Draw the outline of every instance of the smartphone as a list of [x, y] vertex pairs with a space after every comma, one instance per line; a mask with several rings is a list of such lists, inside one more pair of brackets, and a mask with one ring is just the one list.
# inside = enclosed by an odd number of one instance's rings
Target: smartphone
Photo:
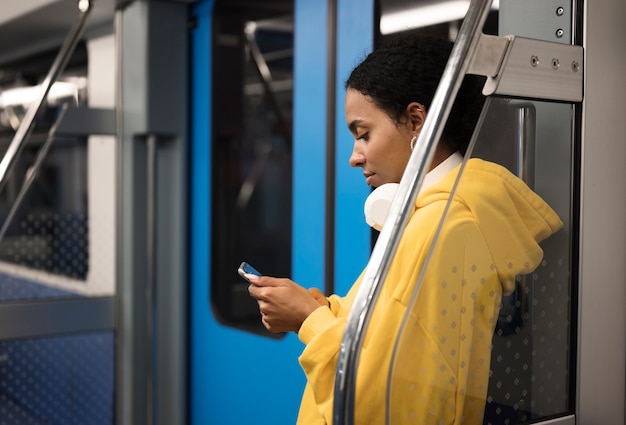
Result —
[[239, 275], [240, 275], [245, 279], [247, 280], [245, 276], [245, 274], [251, 274], [259, 276], [263, 275], [260, 272], [246, 262], [242, 262], [239, 267], [238, 270]]

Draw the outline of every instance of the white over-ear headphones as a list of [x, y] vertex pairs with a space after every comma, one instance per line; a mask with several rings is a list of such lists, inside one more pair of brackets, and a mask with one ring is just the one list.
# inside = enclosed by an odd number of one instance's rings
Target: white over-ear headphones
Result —
[[366, 199], [364, 207], [364, 211], [367, 224], [376, 230], [380, 231], [388, 214], [392, 201], [397, 191], [399, 184], [397, 183], [386, 183], [375, 189]]

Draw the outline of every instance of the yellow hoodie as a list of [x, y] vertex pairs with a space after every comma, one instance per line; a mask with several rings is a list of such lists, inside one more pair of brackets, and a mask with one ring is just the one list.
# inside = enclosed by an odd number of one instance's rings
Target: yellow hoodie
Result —
[[[499, 165], [472, 158], [468, 163], [426, 269], [416, 300], [412, 301], [413, 292], [458, 171], [458, 167], [440, 181], [421, 193], [416, 202], [416, 207], [405, 230], [374, 310], [359, 359], [355, 404], [355, 420], [357, 424], [384, 424], [388, 413], [392, 424], [482, 424], [489, 373], [491, 342], [502, 295], [514, 290], [515, 275], [531, 273], [539, 264], [544, 254], [538, 243], [558, 230], [563, 224], [553, 210], [520, 180]], [[299, 360], [308, 379], [297, 420], [299, 425], [332, 424], [334, 379], [337, 359], [347, 317], [361, 280], [361, 275], [345, 297], [329, 296], [330, 308], [318, 308], [304, 322], [298, 335], [306, 346]], [[386, 392], [390, 390], [390, 405], [386, 406]]]

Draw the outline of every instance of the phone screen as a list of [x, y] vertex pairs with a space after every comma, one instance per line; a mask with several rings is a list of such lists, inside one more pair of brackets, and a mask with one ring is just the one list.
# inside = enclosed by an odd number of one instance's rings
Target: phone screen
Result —
[[259, 276], [263, 275], [257, 270], [249, 264], [246, 262], [242, 262], [238, 269], [238, 273], [245, 279], [245, 274], [253, 274]]

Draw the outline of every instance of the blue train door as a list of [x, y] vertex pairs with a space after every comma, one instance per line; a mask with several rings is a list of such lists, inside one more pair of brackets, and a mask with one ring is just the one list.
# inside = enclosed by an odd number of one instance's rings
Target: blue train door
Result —
[[361, 218], [363, 202], [368, 192], [360, 172], [346, 166], [353, 145], [343, 117], [343, 82], [356, 60], [372, 48], [373, 6], [367, 1], [320, 2], [307, 0], [260, 2], [256, 5], [239, 6], [234, 2], [217, 0], [198, 3], [193, 10], [196, 25], [193, 33], [192, 191], [191, 237], [192, 241], [191, 348], [191, 424], [281, 424], [294, 423], [305, 381], [297, 359], [303, 347], [295, 334], [271, 334], [262, 327], [256, 303], [247, 293], [247, 284], [236, 274], [239, 263], [246, 260], [267, 275], [287, 276], [305, 286], [345, 293], [365, 264], [370, 250], [370, 229]]

